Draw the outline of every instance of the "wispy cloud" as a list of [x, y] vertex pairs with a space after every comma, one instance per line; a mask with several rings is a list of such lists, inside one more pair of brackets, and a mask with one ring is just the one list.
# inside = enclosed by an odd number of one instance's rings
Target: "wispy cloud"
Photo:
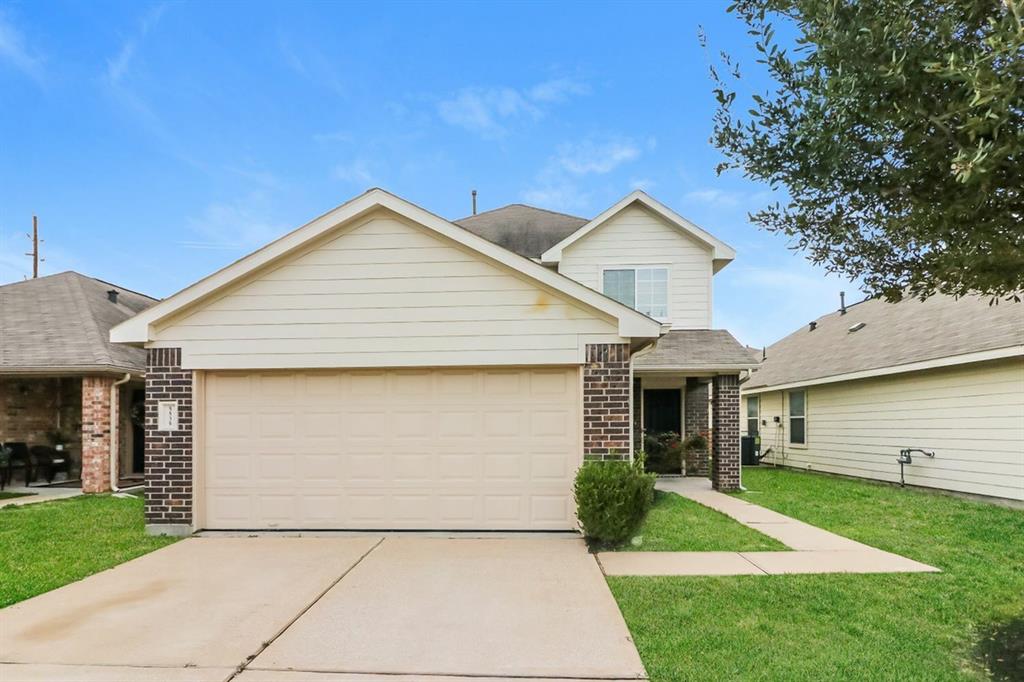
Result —
[[686, 202], [690, 202], [719, 207], [733, 207], [740, 203], [742, 196], [736, 193], [714, 188], [704, 188], [690, 191], [684, 194], [683, 199]]
[[558, 147], [555, 162], [564, 170], [573, 175], [606, 174], [623, 164], [637, 159], [641, 154], [641, 147], [630, 138], [614, 138], [601, 140], [590, 138], [579, 142], [562, 144]]
[[4, 61], [31, 78], [38, 82], [42, 82], [44, 74], [44, 61], [41, 55], [30, 49], [23, 34], [15, 25], [12, 19], [0, 7], [0, 61]]
[[240, 200], [211, 203], [198, 215], [186, 220], [186, 227], [197, 237], [193, 240], [184, 240], [177, 243], [191, 249], [202, 249], [250, 251], [266, 244], [287, 232], [287, 227], [269, 218], [269, 208], [265, 197], [258, 193], [254, 193]]
[[365, 159], [355, 159], [353, 161], [335, 166], [332, 172], [332, 177], [343, 182], [367, 188], [379, 185], [379, 175], [376, 169], [377, 165]]
[[590, 86], [585, 83], [569, 78], [556, 78], [533, 86], [529, 91], [529, 98], [537, 102], [562, 102], [573, 96], [589, 95], [591, 91]]
[[563, 102], [573, 96], [588, 94], [590, 89], [586, 84], [567, 78], [560, 78], [543, 82], [522, 90], [510, 87], [465, 88], [438, 102], [438, 114], [446, 123], [462, 128], [486, 138], [498, 138], [508, 134], [509, 126], [518, 121], [539, 119], [545, 112], [544, 106]]
[[107, 59], [106, 77], [111, 84], [118, 84], [128, 74], [133, 61], [136, 55], [137, 47], [147, 35], [159, 22], [167, 8], [166, 2], [151, 7], [140, 19], [137, 31], [123, 42], [119, 51], [114, 57]]
[[580, 189], [580, 180], [586, 176], [605, 175], [641, 157], [645, 146], [649, 148], [654, 144], [653, 140], [641, 143], [632, 138], [612, 135], [608, 136], [592, 136], [579, 141], [563, 143], [557, 147], [554, 155], [550, 157], [535, 178], [533, 184], [522, 193], [525, 201], [543, 206], [568, 211], [588, 208], [592, 197], [590, 193]]
[[326, 89], [338, 95], [347, 95], [347, 88], [337, 66], [332, 59], [316, 49], [306, 39], [298, 43], [283, 35], [278, 40], [279, 50], [286, 66], [297, 75], [319, 87]]

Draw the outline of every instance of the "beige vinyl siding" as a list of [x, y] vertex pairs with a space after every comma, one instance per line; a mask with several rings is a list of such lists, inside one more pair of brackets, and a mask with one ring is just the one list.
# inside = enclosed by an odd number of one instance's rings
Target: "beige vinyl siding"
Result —
[[710, 249], [640, 206], [632, 205], [611, 218], [607, 222], [566, 249], [558, 266], [559, 272], [597, 291], [602, 291], [602, 270], [610, 267], [632, 265], [663, 265], [669, 268], [669, 320], [674, 329], [705, 329], [711, 327], [711, 282], [713, 271], [712, 254]]
[[155, 346], [182, 346], [183, 362], [195, 369], [492, 365], [578, 364], [584, 343], [618, 340], [616, 322], [550, 291], [506, 268], [392, 214], [381, 210], [340, 234], [334, 233], [289, 259], [251, 277], [213, 301], [205, 302], [163, 325], [155, 333]]
[[[904, 467], [907, 484], [1024, 500], [1024, 358], [1012, 359], [807, 387], [807, 447], [787, 445], [787, 411], [783, 391], [761, 393], [761, 418], [768, 423], [761, 427], [762, 449], [772, 448], [774, 454], [765, 461], [794, 467], [899, 482], [899, 466], [895, 459], [902, 448], [910, 447], [936, 451], [934, 459], [914, 454], [912, 464]], [[775, 416], [781, 417], [780, 425], [773, 422]]]

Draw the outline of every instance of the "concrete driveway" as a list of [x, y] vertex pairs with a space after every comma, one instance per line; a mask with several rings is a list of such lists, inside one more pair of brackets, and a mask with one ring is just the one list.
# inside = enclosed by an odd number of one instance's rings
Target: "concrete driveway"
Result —
[[617, 607], [592, 556], [578, 539], [529, 537], [474, 539], [431, 538], [414, 536], [362, 537], [191, 538], [92, 577], [0, 611], [0, 680], [9, 681], [113, 682], [127, 679], [160, 682], [297, 682], [314, 677], [322, 682], [381, 679], [390, 682], [441, 681], [450, 676], [471, 676], [474, 681], [541, 678], [555, 680], [644, 678], [644, 670]]

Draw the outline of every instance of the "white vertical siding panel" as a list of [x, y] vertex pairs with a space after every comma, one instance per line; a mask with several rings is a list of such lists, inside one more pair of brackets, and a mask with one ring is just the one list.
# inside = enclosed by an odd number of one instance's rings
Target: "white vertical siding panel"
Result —
[[663, 264], [669, 267], [669, 313], [672, 329], [705, 329], [711, 327], [711, 280], [713, 272], [712, 254], [709, 248], [680, 231], [642, 207], [631, 206], [610, 219], [604, 224], [565, 250], [558, 268], [560, 273], [598, 291], [602, 290], [601, 267], [621, 265]]
[[[765, 461], [800, 468], [899, 482], [899, 464], [895, 461], [900, 449], [910, 447], [936, 451], [934, 459], [915, 454], [911, 465], [904, 467], [907, 484], [1024, 500], [1024, 359], [1017, 358], [891, 376], [807, 387], [807, 447], [786, 444], [786, 411], [782, 391], [761, 394], [762, 450], [772, 447], [773, 455]], [[781, 417], [777, 426], [772, 419]]]

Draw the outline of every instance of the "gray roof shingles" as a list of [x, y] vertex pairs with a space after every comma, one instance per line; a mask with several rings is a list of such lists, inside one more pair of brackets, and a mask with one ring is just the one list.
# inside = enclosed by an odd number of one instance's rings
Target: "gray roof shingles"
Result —
[[[124, 289], [118, 286], [70, 271], [0, 286], [0, 374], [7, 372], [145, 371], [146, 350], [109, 342], [109, 332], [112, 327], [156, 303], [155, 299]], [[117, 304], [109, 301], [106, 292], [112, 288], [119, 292]]]
[[731, 368], [749, 368], [757, 364], [745, 346], [741, 345], [727, 330], [698, 330], [673, 330], [661, 337], [652, 351], [638, 355], [634, 359], [633, 364], [635, 369], [703, 369], [707, 370]]
[[547, 250], [589, 222], [587, 219], [521, 204], [511, 205], [455, 220], [455, 224], [491, 242], [527, 258], [538, 258]]
[[[873, 298], [848, 307], [845, 316], [837, 311], [819, 318], [813, 331], [805, 326], [769, 347], [759, 368], [743, 386], [748, 389], [795, 383], [861, 371], [879, 369], [977, 352], [1024, 345], [1024, 304], [1004, 300], [990, 306], [990, 299], [982, 297], [956, 298], [937, 294], [927, 300], [909, 299], [894, 304]], [[852, 332], [848, 329], [859, 323], [865, 323], [862, 329]]]

